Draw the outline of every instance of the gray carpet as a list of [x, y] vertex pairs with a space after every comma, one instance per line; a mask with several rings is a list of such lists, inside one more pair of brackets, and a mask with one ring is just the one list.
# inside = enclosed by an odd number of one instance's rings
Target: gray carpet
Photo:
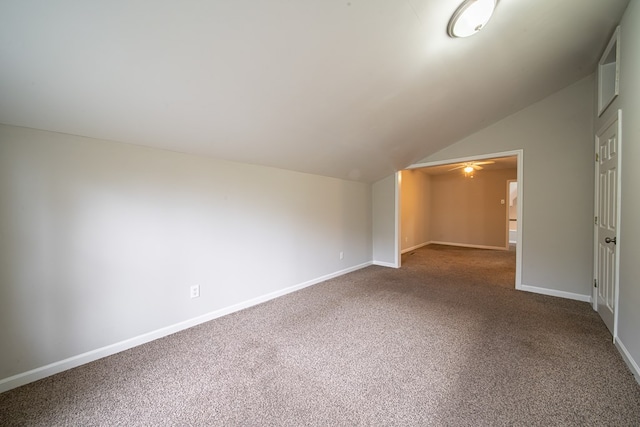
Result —
[[372, 267], [329, 281], [5, 393], [0, 395], [0, 426], [27, 425], [143, 425], [254, 426], [265, 425], [310, 426], [344, 425], [459, 426], [548, 426], [640, 426], [640, 388], [618, 354], [603, 323], [588, 304], [514, 290], [514, 252], [500, 252], [431, 245], [404, 256], [402, 270]]

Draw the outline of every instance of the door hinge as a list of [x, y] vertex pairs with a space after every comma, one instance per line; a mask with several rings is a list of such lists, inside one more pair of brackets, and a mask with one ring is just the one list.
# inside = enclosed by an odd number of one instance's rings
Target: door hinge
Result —
[[595, 161], [598, 162], [599, 160], [599, 153], [596, 153], [595, 156]]
[[595, 225], [598, 225], [598, 218], [599, 217], [595, 216], [595, 220], [594, 221]]
[[594, 288], [597, 288], [598, 287], [597, 283], [597, 279], [594, 279]]

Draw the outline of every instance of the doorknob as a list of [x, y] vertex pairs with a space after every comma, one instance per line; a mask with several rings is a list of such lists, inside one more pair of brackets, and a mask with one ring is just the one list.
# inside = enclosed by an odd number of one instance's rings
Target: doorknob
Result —
[[617, 244], [616, 241], [616, 237], [610, 238], [611, 237], [606, 237], [605, 239], [605, 243], [610, 243]]

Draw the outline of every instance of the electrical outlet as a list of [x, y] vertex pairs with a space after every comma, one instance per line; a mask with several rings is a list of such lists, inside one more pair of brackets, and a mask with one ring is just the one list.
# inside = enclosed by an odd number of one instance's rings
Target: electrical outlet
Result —
[[190, 287], [190, 298], [196, 298], [200, 296], [200, 289], [199, 285], [194, 285]]
[[341, 261], [344, 257], [344, 252], [341, 251], [339, 254], [339, 258]]

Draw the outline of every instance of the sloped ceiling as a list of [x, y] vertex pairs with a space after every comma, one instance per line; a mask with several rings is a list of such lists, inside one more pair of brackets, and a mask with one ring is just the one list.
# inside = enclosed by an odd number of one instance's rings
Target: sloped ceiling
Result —
[[493, 20], [475, 37], [453, 40], [446, 35], [446, 25], [460, 0], [266, 0], [262, 1], [148, 0], [57, 1], [5, 0], [0, 3], [0, 122], [8, 124], [150, 146], [238, 161], [368, 182], [382, 178], [592, 73], [629, 0], [500, 0]]

